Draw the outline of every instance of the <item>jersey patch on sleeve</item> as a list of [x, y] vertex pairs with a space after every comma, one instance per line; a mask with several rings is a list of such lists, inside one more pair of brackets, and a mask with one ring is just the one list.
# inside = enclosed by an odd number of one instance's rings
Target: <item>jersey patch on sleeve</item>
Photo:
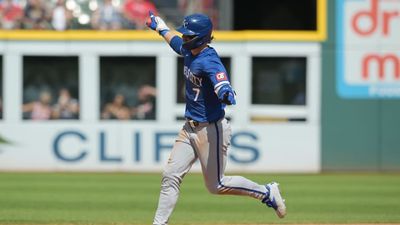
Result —
[[218, 72], [216, 75], [217, 82], [218, 81], [224, 81], [228, 80], [227, 77], [227, 75], [223, 72]]

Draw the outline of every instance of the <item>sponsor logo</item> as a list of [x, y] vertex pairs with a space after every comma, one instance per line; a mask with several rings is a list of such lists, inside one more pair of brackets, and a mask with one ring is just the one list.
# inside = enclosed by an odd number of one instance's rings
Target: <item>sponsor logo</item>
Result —
[[400, 30], [397, 28], [400, 21], [400, 0], [336, 0], [337, 8], [337, 53], [337, 85], [339, 96], [346, 98], [400, 98], [400, 59], [398, 42], [400, 35]]
[[[130, 161], [133, 163], [142, 163], [152, 159], [153, 163], [160, 163], [168, 160], [168, 156], [173, 147], [173, 141], [178, 134], [177, 132], [155, 131], [150, 134], [150, 139], [153, 143], [154, 149], [148, 149], [144, 147], [145, 137], [144, 132], [140, 131], [132, 132], [129, 140], [124, 140], [130, 143], [123, 151], [129, 151], [132, 156], [127, 158], [127, 152], [113, 151], [116, 146], [111, 144], [112, 140], [116, 140], [121, 141], [120, 137], [116, 137], [114, 133], [101, 130], [98, 134], [93, 136], [93, 133], [78, 130], [66, 130], [56, 134], [52, 141], [52, 152], [56, 159], [68, 163], [75, 163], [84, 161], [91, 157], [90, 155], [95, 154], [98, 161], [104, 163], [110, 163], [121, 164], [125, 161]], [[259, 160], [261, 151], [258, 147], [259, 138], [256, 133], [245, 131], [233, 133], [231, 140], [232, 150], [228, 154], [229, 159], [238, 164], [251, 164]], [[145, 150], [147, 153], [151, 152], [151, 157], [145, 157]]]
[[225, 73], [224, 72], [220, 72], [216, 74], [216, 77], [217, 81], [222, 81], [227, 80], [227, 77]]

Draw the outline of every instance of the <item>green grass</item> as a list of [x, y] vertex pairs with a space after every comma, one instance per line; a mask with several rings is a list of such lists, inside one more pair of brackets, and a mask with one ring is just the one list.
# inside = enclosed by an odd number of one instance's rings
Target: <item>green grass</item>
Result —
[[[234, 196], [217, 196], [209, 194], [205, 189], [201, 174], [190, 174], [185, 178], [181, 191], [181, 196], [171, 219], [170, 224], [257, 224], [280, 223], [400, 223], [400, 174], [334, 174], [312, 175], [276, 175], [246, 174], [245, 176], [257, 182], [262, 183], [273, 180], [280, 182], [283, 194], [287, 200], [288, 214], [287, 218], [279, 220], [271, 209], [267, 209], [259, 202], [250, 198]], [[155, 209], [157, 205], [161, 174], [131, 174], [127, 173], [109, 174], [53, 173], [0, 173], [0, 224], [151, 224]]]

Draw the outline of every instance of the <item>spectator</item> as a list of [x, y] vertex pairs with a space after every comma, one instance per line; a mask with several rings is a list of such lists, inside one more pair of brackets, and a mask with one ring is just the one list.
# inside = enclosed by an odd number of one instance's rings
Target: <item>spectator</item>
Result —
[[59, 91], [59, 95], [57, 103], [54, 105], [53, 110], [53, 118], [58, 119], [78, 119], [79, 117], [79, 107], [78, 100], [73, 98], [72, 97], [69, 90], [65, 88], [63, 88]]
[[213, 27], [215, 30], [218, 26], [218, 22], [217, 17], [218, 17], [217, 12], [218, 12], [215, 8], [215, 0], [178, 0], [178, 5], [180, 10], [184, 15], [188, 15], [196, 13], [201, 13], [206, 14], [209, 16], [213, 23]]
[[155, 119], [155, 110], [156, 90], [153, 86], [145, 85], [138, 89], [138, 99], [139, 103], [133, 110], [133, 114], [135, 119], [146, 120], [151, 119]]
[[28, 0], [24, 12], [25, 15], [24, 20], [24, 24], [23, 24], [25, 29], [49, 29], [50, 25], [48, 21], [49, 17], [48, 11], [46, 7], [43, 3], [42, 0]]
[[103, 111], [101, 115], [102, 119], [111, 119], [126, 120], [130, 119], [130, 111], [128, 107], [126, 106], [125, 102], [125, 98], [122, 94], [118, 94], [114, 97], [113, 102], [106, 104]]
[[51, 119], [52, 111], [52, 109], [50, 105], [52, 97], [51, 96], [50, 92], [46, 91], [42, 91], [40, 94], [39, 100], [37, 101], [31, 102], [23, 105], [23, 112], [25, 113], [29, 113], [29, 118], [33, 120], [47, 120]]
[[65, 0], [57, 0], [56, 4], [52, 11], [51, 18], [51, 22], [53, 29], [60, 31], [63, 31], [67, 29], [70, 25], [70, 24], [72, 17], [72, 12], [67, 9], [65, 5]]
[[0, 15], [1, 29], [18, 29], [21, 27], [21, 23], [23, 16], [23, 11], [21, 7], [17, 4], [12, 1], [14, 0], [5, 0], [0, 3]]
[[148, 12], [151, 11], [155, 14], [157, 15], [158, 13], [156, 8], [154, 4], [148, 0], [126, 0], [123, 6], [123, 14], [128, 23], [128, 27], [131, 28], [135, 29], [139, 29], [141, 30], [145, 28], [145, 23], [148, 17]]
[[112, 4], [112, 0], [104, 0], [104, 2], [96, 11], [93, 16], [92, 21], [92, 26], [94, 29], [107, 30], [116, 30], [121, 29], [121, 20], [120, 13], [117, 7], [116, 7]]
[[179, 8], [182, 12], [186, 15], [197, 13], [205, 13], [203, 4], [204, 6], [203, 0], [178, 0]]

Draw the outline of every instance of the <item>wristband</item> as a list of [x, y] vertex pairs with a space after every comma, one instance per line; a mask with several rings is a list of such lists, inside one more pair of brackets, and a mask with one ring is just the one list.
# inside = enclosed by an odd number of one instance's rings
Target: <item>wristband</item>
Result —
[[159, 34], [164, 37], [167, 32], [170, 32], [168, 31], [170, 30], [167, 29], [159, 31]]

